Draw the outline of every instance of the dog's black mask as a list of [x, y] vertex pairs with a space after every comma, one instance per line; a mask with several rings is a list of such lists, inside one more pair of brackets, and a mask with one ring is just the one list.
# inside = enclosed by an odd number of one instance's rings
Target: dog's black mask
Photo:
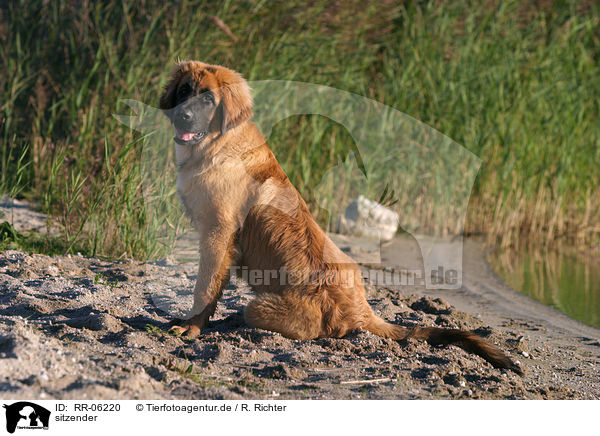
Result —
[[175, 107], [169, 110], [167, 114], [171, 120], [175, 128], [175, 135], [174, 139], [177, 144], [184, 145], [194, 145], [200, 143], [207, 135], [210, 130], [211, 124], [217, 108], [214, 94], [209, 90], [204, 89], [196, 91], [189, 84], [185, 83], [178, 86], [175, 97]]

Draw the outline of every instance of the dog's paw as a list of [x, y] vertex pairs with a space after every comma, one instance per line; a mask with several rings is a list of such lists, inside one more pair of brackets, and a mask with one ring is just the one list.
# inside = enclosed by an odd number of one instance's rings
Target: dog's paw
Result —
[[201, 333], [201, 328], [196, 325], [190, 324], [188, 325], [175, 325], [171, 327], [170, 332], [178, 336], [182, 336], [191, 339], [198, 337]]

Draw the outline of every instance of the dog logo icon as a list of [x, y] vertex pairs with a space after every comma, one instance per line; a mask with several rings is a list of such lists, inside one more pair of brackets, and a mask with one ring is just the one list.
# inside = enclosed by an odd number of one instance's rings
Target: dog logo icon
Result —
[[43, 407], [31, 402], [22, 401], [7, 405], [2, 405], [6, 410], [6, 428], [9, 433], [14, 433], [17, 428], [22, 429], [48, 429], [50, 416], [51, 412]]

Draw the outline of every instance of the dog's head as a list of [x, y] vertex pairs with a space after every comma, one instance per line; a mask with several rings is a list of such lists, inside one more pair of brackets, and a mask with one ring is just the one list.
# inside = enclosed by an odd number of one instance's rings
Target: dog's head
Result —
[[175, 141], [181, 145], [197, 145], [213, 134], [223, 134], [247, 120], [252, 116], [252, 100], [249, 87], [246, 81], [236, 72], [220, 66], [210, 65], [195, 61], [176, 63], [159, 103], [160, 107], [170, 119], [175, 128]]

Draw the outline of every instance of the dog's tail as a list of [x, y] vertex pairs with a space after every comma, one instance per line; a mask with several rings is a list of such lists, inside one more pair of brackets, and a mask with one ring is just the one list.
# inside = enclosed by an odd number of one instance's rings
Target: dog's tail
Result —
[[469, 331], [454, 329], [431, 327], [419, 327], [407, 328], [397, 325], [391, 324], [378, 317], [373, 315], [368, 323], [365, 327], [365, 329], [379, 336], [398, 340], [402, 340], [410, 338], [424, 340], [433, 345], [443, 345], [454, 344], [468, 351], [478, 355], [490, 363], [497, 368], [503, 368], [511, 370], [520, 375], [523, 375], [522, 369], [499, 349], [474, 333]]

